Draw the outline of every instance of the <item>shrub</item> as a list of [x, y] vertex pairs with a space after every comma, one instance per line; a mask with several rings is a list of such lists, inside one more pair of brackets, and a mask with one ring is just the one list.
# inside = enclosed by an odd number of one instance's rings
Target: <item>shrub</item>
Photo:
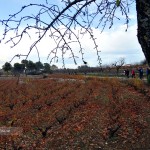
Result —
[[134, 87], [136, 89], [134, 90], [139, 90], [143, 89], [144, 84], [142, 80], [135, 78], [137, 79], [131, 79], [130, 81], [130, 85]]

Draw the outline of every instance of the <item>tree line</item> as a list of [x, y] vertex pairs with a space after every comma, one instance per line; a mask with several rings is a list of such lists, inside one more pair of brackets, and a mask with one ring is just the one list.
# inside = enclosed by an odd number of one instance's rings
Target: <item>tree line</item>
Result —
[[55, 65], [50, 66], [50, 64], [48, 63], [43, 63], [39, 61], [34, 63], [33, 61], [29, 60], [22, 60], [21, 63], [16, 62], [12, 66], [10, 62], [6, 62], [2, 67], [3, 70], [8, 73], [9, 72], [10, 72], [15, 75], [25, 73], [26, 75], [29, 74], [33, 75], [36, 74], [48, 73], [52, 73], [52, 70], [57, 68], [57, 66]]
[[29, 60], [22, 60], [21, 63], [14, 63], [13, 67], [10, 62], [6, 62], [3, 66], [2, 68], [8, 75], [8, 72], [10, 72], [14, 75], [20, 74], [33, 75], [39, 75], [45, 73], [51, 74], [52, 73], [71, 74], [69, 75], [76, 74], [85, 74], [85, 75], [90, 73], [94, 74], [109, 75], [115, 75], [120, 76], [118, 75], [123, 75], [124, 70], [128, 68], [130, 71], [132, 67], [133, 68], [139, 68], [137, 67], [142, 66], [146, 67], [148, 65], [146, 59], [138, 63], [132, 64], [126, 64], [124, 58], [119, 58], [119, 59], [109, 64], [103, 65], [101, 67], [97, 66], [96, 67], [92, 67], [87, 64], [81, 65], [74, 69], [68, 68], [58, 68], [55, 64], [51, 65], [47, 63], [43, 63], [39, 61], [34, 63], [33, 61]]

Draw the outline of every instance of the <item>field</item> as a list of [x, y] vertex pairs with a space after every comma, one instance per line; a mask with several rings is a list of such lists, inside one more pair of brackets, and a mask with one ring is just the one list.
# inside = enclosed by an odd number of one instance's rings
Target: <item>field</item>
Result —
[[[149, 86], [137, 79], [123, 80], [119, 80], [115, 78], [107, 78], [87, 77], [75, 75], [52, 75], [45, 79], [21, 78], [18, 84], [17, 79], [10, 79], [0, 80], [0, 150], [33, 150], [110, 150], [124, 150], [137, 149], [146, 150], [150, 149], [150, 93]], [[2, 133], [9, 128], [13, 128], [16, 132]]]

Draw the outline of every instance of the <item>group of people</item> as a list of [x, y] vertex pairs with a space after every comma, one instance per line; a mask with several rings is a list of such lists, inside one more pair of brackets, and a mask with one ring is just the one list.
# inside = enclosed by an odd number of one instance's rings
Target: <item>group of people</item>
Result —
[[[142, 67], [138, 68], [137, 70], [139, 74], [139, 78], [142, 79], [143, 77], [144, 72]], [[129, 69], [127, 69], [124, 71], [127, 78], [129, 78], [129, 75], [130, 73]], [[149, 66], [146, 70], [146, 73], [147, 79], [150, 74], [150, 70]], [[134, 78], [135, 78], [135, 71], [133, 68], [131, 71], [131, 77]]]

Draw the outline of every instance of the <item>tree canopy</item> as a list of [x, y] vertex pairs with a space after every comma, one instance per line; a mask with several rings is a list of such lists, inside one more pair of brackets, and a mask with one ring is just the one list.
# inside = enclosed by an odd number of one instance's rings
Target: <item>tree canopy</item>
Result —
[[9, 72], [12, 68], [12, 65], [8, 62], [6, 62], [3, 66], [2, 68], [4, 68], [2, 69], [8, 73], [8, 70]]

